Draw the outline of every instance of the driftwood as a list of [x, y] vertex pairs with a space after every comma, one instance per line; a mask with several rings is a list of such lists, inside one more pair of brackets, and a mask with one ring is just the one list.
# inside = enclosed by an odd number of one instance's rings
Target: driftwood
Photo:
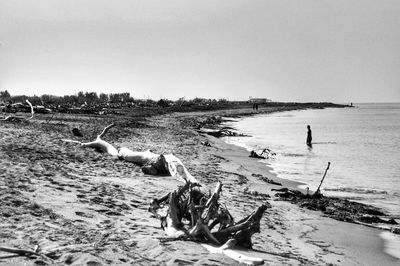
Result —
[[1, 251], [13, 254], [13, 255], [0, 256], [1, 259], [12, 258], [20, 256], [24, 256], [30, 258], [39, 257], [45, 262], [50, 265], [54, 264], [54, 262], [52, 258], [47, 254], [43, 253], [38, 245], [37, 244], [33, 250], [20, 249], [9, 247], [0, 246], [0, 251]]
[[217, 138], [226, 137], [230, 136], [231, 137], [244, 137], [248, 135], [246, 135], [235, 132], [233, 128], [228, 127], [224, 127], [217, 130], [212, 129], [202, 128], [197, 131], [200, 133], [207, 134], [213, 136]]
[[261, 265], [265, 262], [262, 258], [252, 257], [244, 255], [232, 249], [236, 244], [236, 240], [232, 239], [230, 240], [229, 240], [223, 245], [219, 247], [215, 247], [207, 244], [202, 244], [203, 248], [204, 247], [211, 253], [223, 254], [241, 263], [241, 264], [252, 265]]
[[[252, 248], [251, 236], [260, 231], [260, 221], [266, 209], [270, 207], [268, 202], [262, 205], [255, 211], [236, 223], [226, 207], [221, 205], [219, 201], [220, 194], [222, 190], [222, 183], [218, 182], [213, 193], [209, 196], [205, 194], [188, 181], [185, 185], [170, 193], [152, 201], [148, 210], [161, 220], [161, 226], [166, 233], [169, 240], [173, 239], [188, 240], [220, 246], [226, 243], [232, 244], [248, 248]], [[225, 247], [220, 249], [225, 250]]]
[[94, 141], [88, 142], [83, 142], [75, 140], [66, 139], [62, 139], [63, 142], [75, 143], [79, 144], [83, 147], [90, 147], [104, 152], [116, 158], [139, 165], [141, 166], [144, 173], [154, 175], [170, 175], [184, 182], [190, 181], [192, 183], [199, 183], [196, 178], [191, 175], [186, 168], [180, 159], [172, 154], [156, 154], [149, 150], [141, 152], [137, 151], [133, 151], [126, 147], [116, 148], [111, 144], [102, 139], [105, 135], [116, 124], [110, 124], [104, 128]]
[[313, 196], [317, 196], [321, 194], [320, 191], [321, 186], [324, 180], [328, 170], [329, 170], [330, 164], [330, 162], [328, 162], [328, 164], [322, 179], [321, 180], [320, 184], [317, 189], [313, 195]]
[[44, 248], [43, 249], [38, 245], [36, 245], [33, 250], [20, 249], [9, 247], [0, 246], [0, 251], [10, 253], [15, 255], [8, 255], [1, 258], [11, 258], [19, 256], [25, 256], [29, 258], [32, 257], [39, 257], [49, 264], [53, 265], [54, 263], [53, 258], [61, 256], [55, 254], [60, 253], [67, 251], [72, 252], [88, 252], [89, 250], [98, 249], [100, 248], [92, 244], [71, 244], [73, 245], [57, 246], [58, 247]]
[[0, 121], [18, 122], [27, 121], [28, 121], [34, 118], [34, 113], [35, 115], [34, 109], [32, 105], [29, 100], [26, 100], [26, 102], [29, 106], [31, 111], [31, 116], [26, 118], [25, 117], [11, 116], [7, 116], [2, 119], [0, 119]]
[[249, 157], [257, 158], [262, 159], [267, 159], [271, 157], [276, 156], [276, 153], [271, 150], [267, 148], [264, 149], [260, 151], [251, 150]]
[[208, 142], [210, 141], [201, 141], [201, 144], [205, 146], [209, 147], [213, 146]]
[[6, 252], [18, 255], [19, 256], [41, 256], [40, 254], [35, 251], [27, 250], [23, 249], [19, 249], [7, 247], [0, 246], [0, 251]]
[[253, 172], [252, 176], [257, 177], [261, 180], [267, 183], [269, 183], [275, 185], [282, 186], [282, 184], [273, 180], [273, 179], [266, 177], [260, 174], [254, 174]]

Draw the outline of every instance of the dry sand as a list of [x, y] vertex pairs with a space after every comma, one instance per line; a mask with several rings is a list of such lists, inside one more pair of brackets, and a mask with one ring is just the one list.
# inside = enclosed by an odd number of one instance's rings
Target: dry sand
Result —
[[[252, 211], [267, 199], [272, 205], [261, 221], [261, 233], [254, 235], [254, 255], [265, 259], [267, 265], [398, 265], [398, 260], [382, 252], [382, 243], [377, 229], [341, 222], [322, 216], [320, 212], [308, 211], [290, 203], [275, 200], [271, 189], [280, 187], [263, 182], [261, 176], [272, 179], [294, 188], [296, 183], [280, 179], [273, 175], [265, 165], [250, 157], [245, 150], [225, 143], [219, 139], [198, 134], [193, 128], [185, 126], [188, 121], [205, 118], [217, 114], [224, 115], [238, 110], [196, 113], [173, 113], [149, 118], [144, 122], [133, 118], [116, 116], [91, 117], [83, 116], [64, 116], [47, 123], [41, 118], [25, 123], [0, 123], [0, 246], [34, 250], [35, 245], [39, 245], [44, 253], [52, 252], [52, 259], [17, 257], [0, 259], [0, 265], [35, 265], [58, 264], [81, 265], [122, 264], [149, 265], [232, 265], [236, 262], [219, 254], [211, 254], [198, 243], [180, 241], [160, 242], [164, 235], [159, 222], [147, 209], [152, 198], [161, 196], [177, 187], [181, 183], [168, 176], [164, 177], [144, 175], [138, 166], [118, 160], [94, 150], [82, 148], [76, 144], [61, 142], [63, 138], [74, 138], [70, 130], [78, 126], [84, 134], [84, 140], [90, 140], [112, 121], [118, 124], [104, 138], [117, 146], [125, 146], [135, 150], [150, 149], [157, 153], [172, 152], [184, 162], [190, 172], [207, 188], [212, 189], [217, 179], [223, 183], [222, 200], [237, 220]], [[207, 140], [211, 143], [211, 148], [200, 144]], [[0, 257], [11, 255], [0, 251]]]

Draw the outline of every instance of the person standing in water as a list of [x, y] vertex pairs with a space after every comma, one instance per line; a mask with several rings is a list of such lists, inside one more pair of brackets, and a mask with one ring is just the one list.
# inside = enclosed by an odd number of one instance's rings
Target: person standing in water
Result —
[[306, 144], [311, 147], [312, 145], [312, 132], [310, 126], [311, 125], [307, 125], [307, 135]]

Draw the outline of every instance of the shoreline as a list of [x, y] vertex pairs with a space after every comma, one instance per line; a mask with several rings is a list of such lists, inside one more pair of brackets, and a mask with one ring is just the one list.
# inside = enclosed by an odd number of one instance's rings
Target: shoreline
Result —
[[[247, 134], [246, 129], [242, 128], [243, 132], [239, 132], [236, 124], [243, 120], [246, 120], [246, 118], [242, 118], [238, 120], [228, 120], [223, 122], [222, 127], [227, 127], [232, 128], [233, 131], [238, 132], [238, 136], [233, 136], [232, 140], [230, 135], [223, 139], [229, 143], [235, 145], [245, 148], [249, 153], [252, 149], [246, 145], [248, 144], [245, 138], [241, 138], [241, 134]], [[393, 210], [387, 207], [381, 206], [378, 204], [374, 204], [365, 200], [363, 201], [362, 199], [358, 200], [346, 197], [345, 195], [336, 195], [332, 193], [326, 193], [331, 195], [328, 197], [347, 199], [351, 201], [358, 202], [369, 206], [373, 206], [385, 212], [386, 216], [390, 217], [394, 219], [399, 219], [399, 214]], [[305, 187], [314, 187], [314, 191], [317, 187], [314, 183], [314, 185], [310, 185], [310, 180], [301, 181], [303, 180], [293, 179], [288, 178], [291, 180], [299, 183], [300, 187], [297, 189], [304, 193], [306, 192]], [[258, 147], [259, 149], [266, 148], [272, 148], [269, 146], [261, 146], [251, 141], [253, 148]], [[378, 192], [383, 194], [394, 193], [398, 192], [391, 192], [384, 189], [386, 188], [381, 188]], [[256, 114], [252, 117], [261, 118], [266, 117], [267, 114]], [[272, 167], [273, 160], [265, 159], [265, 163]], [[376, 189], [373, 187], [368, 187], [364, 189], [371, 193]], [[341, 191], [343, 190], [337, 189], [327, 188], [327, 191]], [[295, 173], [301, 176], [300, 171]], [[247, 136], [251, 138], [254, 136]], [[255, 134], [260, 137], [256, 132]], [[320, 175], [322, 176], [323, 171]], [[298, 109], [294, 111], [299, 111]], [[350, 195], [353, 197], [355, 195]], [[290, 110], [286, 111], [289, 112]]]
[[[352, 223], [343, 222], [324, 216], [321, 212], [304, 209], [294, 204], [282, 201], [278, 201], [274, 200], [272, 188], [279, 188], [279, 186], [275, 186], [256, 180], [250, 180], [249, 190], [268, 194], [272, 196], [271, 204], [275, 207], [285, 209], [292, 214], [286, 214], [287, 221], [294, 221], [304, 223], [303, 225], [295, 225], [297, 232], [286, 232], [292, 234], [296, 236], [284, 236], [300, 245], [296, 248], [307, 254], [312, 249], [308, 244], [315, 245], [317, 249], [325, 249], [328, 251], [325, 263], [353, 265], [353, 264], [374, 265], [381, 263], [381, 265], [395, 265], [399, 258], [392, 257], [384, 252], [385, 244], [380, 236], [380, 232], [386, 232], [376, 227], [370, 227]], [[292, 189], [296, 189], [300, 182], [285, 179], [277, 177], [276, 174], [270, 172], [271, 167], [256, 159], [248, 157], [248, 153], [246, 149], [242, 147], [227, 143], [222, 140], [213, 138], [212, 143], [222, 149], [218, 154], [229, 159], [229, 164], [234, 163], [246, 168], [252, 168], [251, 172], [256, 174], [260, 173], [272, 179], [282, 183], [282, 187], [287, 187]], [[357, 235], [352, 235], [352, 239], [346, 238], [350, 232], [357, 232]], [[370, 244], [358, 247], [358, 245], [365, 242]], [[331, 239], [332, 233], [337, 235], [336, 239]], [[289, 229], [285, 225], [284, 229]], [[357, 257], [353, 256], [357, 253]], [[278, 212], [282, 215], [281, 211]]]
[[[384, 251], [394, 245], [398, 246], [398, 242], [388, 242], [389, 237], [383, 238], [381, 235], [382, 232], [386, 232], [390, 233], [387, 228], [378, 226], [379, 225], [345, 222], [329, 217], [332, 221], [330, 226], [334, 228], [336, 227], [335, 223], [343, 223], [348, 225], [341, 225], [341, 230], [344, 231], [343, 236], [345, 238], [348, 230], [352, 231], [355, 230], [363, 231], [364, 234], [370, 234], [369, 241], [374, 241], [375, 251], [367, 250], [368, 254], [372, 252], [374, 257], [379, 256], [390, 257], [395, 261], [399, 260], [400, 257], [397, 253], [396, 257], [392, 257], [394, 253], [384, 253]], [[261, 170], [252, 170], [258, 173], [262, 172], [264, 167], [268, 172], [267, 177], [282, 183], [282, 187], [286, 187], [290, 189], [301, 191], [303, 194], [307, 191], [298, 186], [306, 184], [301, 182], [278, 177], [277, 174], [271, 172], [272, 166], [268, 165], [264, 162], [262, 162], [258, 159], [248, 157], [249, 151], [245, 148], [241, 146], [226, 142], [223, 138], [217, 140], [220, 142], [216, 146], [223, 146], [223, 149], [229, 151], [231, 147], [235, 147], [230, 150], [238, 150], [229, 155], [225, 154], [223, 155], [231, 160], [244, 165], [258, 165], [258, 167], [254, 167], [253, 169], [260, 167]], [[254, 113], [246, 113], [242, 115], [223, 114], [221, 120], [217, 121], [217, 126], [211, 126], [211, 128], [219, 128], [224, 127], [224, 122], [229, 121], [230, 117], [239, 118], [243, 118], [247, 116], [264, 115], [270, 113], [284, 111], [305, 110], [302, 108], [298, 109], [281, 109], [270, 112], [270, 111]], [[251, 187], [257, 187], [261, 193], [270, 192], [271, 194], [271, 190], [260, 189], [260, 183], [249, 186]], [[364, 261], [364, 265], [374, 265], [371, 261], [372, 257], [366, 256], [370, 259]], [[352, 251], [356, 253], [362, 252], [355, 247]], [[320, 217], [326, 217], [328, 216], [318, 211]], [[360, 204], [368, 207], [372, 207], [372, 205], [364, 204], [360, 203]], [[329, 236], [322, 234], [324, 238], [329, 238]], [[355, 261], [349, 260], [348, 262], [356, 263]], [[337, 199], [334, 197], [328, 197], [326, 198]], [[207, 136], [209, 140], [214, 138]], [[373, 207], [373, 209], [381, 209], [377, 207]], [[344, 241], [337, 239], [339, 243]], [[265, 186], [270, 184], [261, 183]], [[391, 264], [390, 259], [386, 262]], [[360, 227], [366, 227], [363, 229], [358, 229]], [[311, 210], [302, 209], [309, 212]], [[397, 235], [393, 234], [392, 235], [397, 238]], [[358, 243], [355, 240], [353, 244]], [[347, 229], [353, 227], [355, 229]], [[386, 244], [382, 242], [386, 240]], [[378, 259], [375, 263], [379, 263]], [[235, 153], [242, 153], [239, 155]], [[241, 159], [237, 160], [239, 156]], [[294, 205], [296, 203], [290, 203]]]
[[[141, 150], [152, 149], [159, 153], [172, 152], [181, 159], [190, 172], [204, 184], [204, 188], [212, 188], [219, 179], [223, 184], [223, 201], [236, 219], [241, 218], [267, 199], [273, 206], [262, 219], [261, 232], [254, 236], [255, 256], [262, 256], [267, 264], [281, 265], [357, 264], [373, 265], [380, 262], [389, 265], [394, 265], [399, 261], [379, 251], [381, 242], [376, 229], [336, 221], [323, 216], [318, 212], [306, 210], [288, 202], [276, 201], [268, 196], [278, 186], [264, 182], [262, 176], [290, 185], [290, 181], [280, 180], [268, 171], [268, 167], [251, 157], [242, 149], [225, 143], [219, 139], [199, 134], [190, 124], [195, 120], [208, 120], [202, 112], [191, 113], [169, 113], [140, 120], [116, 116], [98, 117], [72, 116], [68, 123], [64, 116], [59, 119], [62, 124], [56, 123], [49, 124], [33, 121], [29, 124], [17, 124], [5, 123], [0, 125], [0, 153], [3, 159], [0, 166], [7, 171], [0, 175], [0, 198], [4, 203], [0, 208], [0, 215], [4, 220], [0, 234], [0, 245], [29, 249], [38, 244], [43, 248], [53, 246], [88, 245], [80, 250], [66, 250], [54, 259], [58, 263], [84, 264], [90, 262], [109, 264], [124, 264], [135, 263], [141, 265], [178, 264], [211, 264], [230, 265], [236, 263], [222, 255], [210, 254], [197, 243], [180, 241], [161, 243], [159, 239], [165, 236], [157, 219], [147, 211], [150, 200], [176, 188], [179, 182], [170, 177], [151, 176], [143, 174], [140, 168], [134, 165], [113, 159], [95, 151], [60, 142], [60, 138], [71, 138], [71, 128], [79, 126], [86, 138], [90, 139], [111, 121], [117, 120], [118, 126], [112, 129], [107, 138], [113, 144]], [[41, 260], [19, 257], [0, 260], [0, 265], [21, 264], [33, 265]], [[354, 231], [359, 232], [351, 239], [331, 239], [330, 229], [345, 236]], [[223, 110], [219, 112], [207, 112], [207, 117], [229, 113], [233, 116], [244, 111]], [[211, 143], [211, 148], [200, 143], [207, 140]], [[366, 237], [369, 244], [359, 247], [355, 244], [366, 243]]]
[[[379, 237], [383, 242], [379, 249], [389, 255], [397, 259], [400, 259], [400, 254], [397, 249], [400, 248], [400, 236], [397, 234], [391, 233], [391, 229], [396, 228], [398, 229], [400, 227], [391, 227], [383, 223], [365, 223], [355, 222], [355, 224], [372, 228], [380, 230]], [[300, 191], [304, 194], [308, 191], [304, 188], [308, 185], [303, 182], [278, 177], [276, 173], [271, 172], [272, 168], [271, 164], [267, 160], [263, 160], [254, 158], [253, 160], [257, 160], [259, 163], [264, 165], [276, 179], [280, 181], [285, 180], [283, 187], [286, 187], [290, 189]], [[229, 137], [224, 137], [220, 139], [225, 143], [236, 147], [250, 154], [251, 149], [242, 146], [228, 141]], [[337, 199], [339, 200], [343, 199], [348, 200], [344, 197], [323, 196], [333, 200]], [[383, 210], [382, 208], [376, 207], [370, 204], [360, 203], [362, 205], [366, 206], [370, 206], [377, 210]], [[398, 217], [390, 214], [385, 213], [384, 216], [393, 219], [398, 219]], [[225, 121], [221, 124], [222, 127], [227, 126]], [[237, 128], [233, 125], [232, 129], [237, 131]], [[322, 213], [321, 211], [321, 215], [330, 216]], [[359, 203], [350, 199], [349, 201]], [[234, 121], [226, 120], [229, 122], [236, 122]], [[264, 115], [267, 113], [262, 113], [260, 115]], [[333, 219], [337, 219], [333, 217], [329, 217]], [[255, 114], [255, 117], [260, 114]], [[240, 118], [245, 119], [245, 116]], [[286, 111], [292, 111], [290, 110], [283, 110]], [[242, 137], [248, 137], [247, 135]]]

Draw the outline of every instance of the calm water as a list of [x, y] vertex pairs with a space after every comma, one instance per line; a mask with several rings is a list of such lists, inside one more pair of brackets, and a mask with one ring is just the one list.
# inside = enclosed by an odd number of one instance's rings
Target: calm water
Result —
[[[235, 127], [238, 131], [253, 136], [239, 138], [231, 137], [226, 139], [227, 142], [244, 147], [250, 150], [268, 147], [278, 154], [275, 158], [266, 160], [273, 168], [279, 177], [303, 182], [314, 191], [319, 184], [328, 162], [332, 163], [322, 187], [322, 192], [326, 195], [339, 196], [381, 207], [393, 215], [400, 216], [400, 103], [398, 104], [360, 104], [355, 108], [291, 111], [240, 119], [236, 122], [231, 122], [227, 125]], [[313, 136], [313, 148], [308, 148], [305, 143], [308, 123], [311, 127]]]

